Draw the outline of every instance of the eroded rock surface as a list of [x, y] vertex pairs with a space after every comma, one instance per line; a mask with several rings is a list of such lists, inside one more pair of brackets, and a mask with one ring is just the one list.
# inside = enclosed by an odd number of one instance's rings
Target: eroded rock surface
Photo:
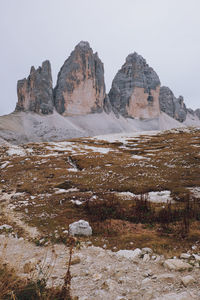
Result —
[[105, 95], [104, 70], [103, 64], [99, 58], [97, 53], [93, 53], [88, 42], [80, 42], [75, 48], [68, 59], [65, 62], [60, 71], [58, 75], [57, 84], [54, 91], [55, 100], [55, 106], [58, 112], [64, 115], [84, 115], [89, 113], [98, 112], [102, 112]]
[[42, 62], [42, 66], [37, 69], [35, 69], [32, 65], [29, 77], [18, 81], [17, 86], [18, 101], [16, 107], [16, 111], [30, 111], [43, 114], [51, 114], [53, 111], [53, 94], [52, 81], [51, 66], [49, 61]]
[[160, 113], [159, 98], [160, 85], [160, 81], [158, 76], [154, 70], [147, 64], [145, 59], [141, 56], [136, 53], [128, 55], [125, 63], [116, 75], [113, 81], [111, 91], [110, 89], [109, 95], [110, 101], [116, 114], [120, 114], [125, 117], [129, 117], [145, 119], [158, 117]]
[[161, 111], [165, 112], [166, 113], [173, 118], [180, 122], [184, 122], [186, 119], [187, 113], [188, 111], [186, 107], [184, 102], [184, 98], [181, 96], [180, 96], [177, 98], [175, 97], [173, 93], [168, 87], [162, 86], [160, 89], [160, 94], [159, 98]]

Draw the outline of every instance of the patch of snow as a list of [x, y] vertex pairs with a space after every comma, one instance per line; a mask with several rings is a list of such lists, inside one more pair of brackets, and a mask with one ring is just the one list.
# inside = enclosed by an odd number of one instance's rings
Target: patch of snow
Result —
[[78, 206], [82, 205], [84, 203], [78, 200], [71, 200], [72, 203]]
[[0, 226], [0, 230], [5, 230], [3, 229], [7, 230], [11, 230], [12, 228], [12, 226], [5, 224], [4, 224]]
[[171, 192], [167, 190], [163, 191], [149, 192], [148, 195], [148, 199], [150, 202], [157, 203], [165, 203], [169, 202], [174, 203], [176, 202], [172, 199], [171, 194]]
[[[171, 192], [166, 190], [167, 191], [161, 191], [150, 192], [146, 194], [147, 200], [154, 203], [169, 203], [167, 202], [175, 203], [171, 196]], [[132, 193], [130, 192], [115, 192], [115, 194], [121, 197], [124, 197], [126, 201], [127, 200], [133, 200], [131, 199], [136, 198], [140, 199], [141, 197], [141, 195]]]
[[91, 151], [102, 153], [102, 154], [106, 154], [112, 150], [113, 149], [107, 148], [96, 147], [84, 145], [84, 149], [93, 150]]
[[132, 155], [131, 157], [135, 159], [141, 160], [146, 159], [146, 160], [150, 160], [150, 158], [148, 157], [146, 157], [138, 155]]
[[4, 162], [0, 167], [2, 169], [7, 167], [9, 163], [8, 161]]
[[55, 192], [55, 194], [60, 194], [72, 192], [77, 192], [80, 190], [77, 188], [72, 188], [68, 189], [67, 190], [65, 189], [57, 189]]
[[19, 156], [26, 156], [26, 153], [24, 149], [18, 146], [12, 145], [12, 147], [11, 145], [7, 151], [7, 154], [10, 156], [16, 155]]

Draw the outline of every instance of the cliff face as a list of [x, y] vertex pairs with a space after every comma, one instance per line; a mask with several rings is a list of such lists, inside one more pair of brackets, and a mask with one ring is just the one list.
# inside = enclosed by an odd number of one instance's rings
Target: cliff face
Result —
[[92, 113], [99, 113], [104, 111], [109, 115], [113, 110], [116, 116], [120, 115], [126, 118], [145, 119], [157, 118], [160, 114], [160, 110], [180, 122], [185, 122], [188, 117], [193, 120], [200, 120], [200, 109], [194, 111], [186, 107], [183, 97], [176, 98], [171, 90], [163, 85], [160, 89], [160, 81], [158, 76], [154, 70], [147, 64], [145, 59], [136, 53], [128, 55], [124, 64], [115, 77], [112, 83], [112, 87], [108, 96], [105, 91], [104, 72], [104, 67], [96, 52], [94, 54], [88, 42], [81, 41], [75, 48], [69, 57], [64, 63], [58, 75], [56, 87], [53, 91], [50, 61], [46, 61], [37, 69], [31, 67], [30, 75], [26, 78], [18, 81], [17, 86], [18, 101], [16, 107], [16, 111], [30, 111], [41, 114], [51, 114], [55, 108], [60, 115], [67, 116], [85, 115]]
[[179, 121], [180, 122], [184, 122], [186, 119], [187, 113], [188, 111], [184, 103], [184, 100], [182, 96], [179, 96], [179, 98], [176, 98], [171, 90], [167, 87], [164, 86], [160, 88], [160, 94], [159, 98], [161, 111], [165, 112], [166, 113], [173, 118]]
[[53, 96], [52, 79], [50, 62], [48, 61], [42, 62], [42, 66], [35, 70], [35, 68], [31, 67], [30, 75], [26, 78], [18, 81], [17, 85], [17, 89], [18, 101], [16, 107], [16, 111], [30, 111], [43, 114], [51, 114], [53, 111]]
[[149, 67], [144, 58], [136, 53], [133, 53], [128, 56], [125, 63], [122, 67], [118, 72], [113, 80], [112, 87], [109, 93], [109, 98], [115, 112], [120, 114], [125, 117], [142, 118], [155, 118], [160, 114], [159, 99], [160, 81], [158, 76], [154, 70], [150, 67]]
[[88, 42], [80, 42], [75, 48], [75, 50], [71, 53], [70, 57], [66, 60], [60, 71], [58, 75], [57, 84], [54, 90], [54, 100], [55, 106], [57, 110], [60, 114], [67, 115], [82, 115], [94, 112], [102, 112], [105, 96], [104, 69], [103, 64], [99, 58], [97, 53], [94, 54]]
[[196, 116], [200, 119], [200, 109], [196, 109], [195, 112], [194, 112]]

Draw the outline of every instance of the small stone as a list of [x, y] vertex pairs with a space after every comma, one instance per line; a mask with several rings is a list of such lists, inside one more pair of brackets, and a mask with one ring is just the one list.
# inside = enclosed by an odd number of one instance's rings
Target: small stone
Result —
[[187, 276], [181, 278], [181, 281], [185, 287], [186, 287], [191, 284], [195, 282], [195, 280], [191, 275], [187, 275]]
[[74, 257], [73, 259], [72, 257], [71, 264], [72, 265], [79, 264], [81, 261], [79, 257]]
[[146, 247], [141, 249], [143, 255], [144, 254], [152, 254], [153, 252], [154, 251], [150, 248]]
[[180, 256], [181, 259], [188, 259], [192, 256], [190, 254], [186, 253], [182, 253]]
[[164, 267], [168, 268], [170, 270], [181, 271], [185, 270], [189, 270], [193, 267], [191, 265], [179, 259], [169, 259], [164, 262]]
[[145, 254], [143, 258], [144, 263], [145, 262], [148, 262], [150, 259], [150, 255], [149, 254]]
[[158, 276], [158, 280], [163, 281], [169, 283], [173, 283], [175, 281], [176, 277], [174, 274], [169, 273], [165, 273], [163, 274], [162, 274]]
[[92, 276], [93, 280], [97, 281], [101, 279], [102, 278], [102, 274], [95, 274]]
[[200, 255], [193, 254], [192, 256], [194, 257], [196, 261], [200, 262]]
[[142, 285], [149, 283], [151, 280], [150, 278], [146, 278], [142, 280]]

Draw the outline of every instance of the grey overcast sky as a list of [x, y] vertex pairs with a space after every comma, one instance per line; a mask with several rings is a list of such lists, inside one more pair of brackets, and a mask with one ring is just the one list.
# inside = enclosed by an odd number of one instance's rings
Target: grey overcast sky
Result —
[[195, 109], [200, 107], [199, 87], [200, 81], [200, 0], [33, 0], [0, 0], [0, 115], [6, 114], [13, 111], [17, 100], [16, 87], [17, 80], [28, 76], [31, 65], [38, 67], [44, 60], [49, 59], [52, 67], [54, 86], [58, 71], [77, 43], [82, 40], [88, 40], [93, 50], [98, 52], [99, 56], [104, 63], [106, 87], [108, 92], [115, 74], [124, 62], [127, 55], [135, 51], [142, 55], [158, 74], [162, 84], [170, 87], [176, 96], [183, 95], [187, 106]]

